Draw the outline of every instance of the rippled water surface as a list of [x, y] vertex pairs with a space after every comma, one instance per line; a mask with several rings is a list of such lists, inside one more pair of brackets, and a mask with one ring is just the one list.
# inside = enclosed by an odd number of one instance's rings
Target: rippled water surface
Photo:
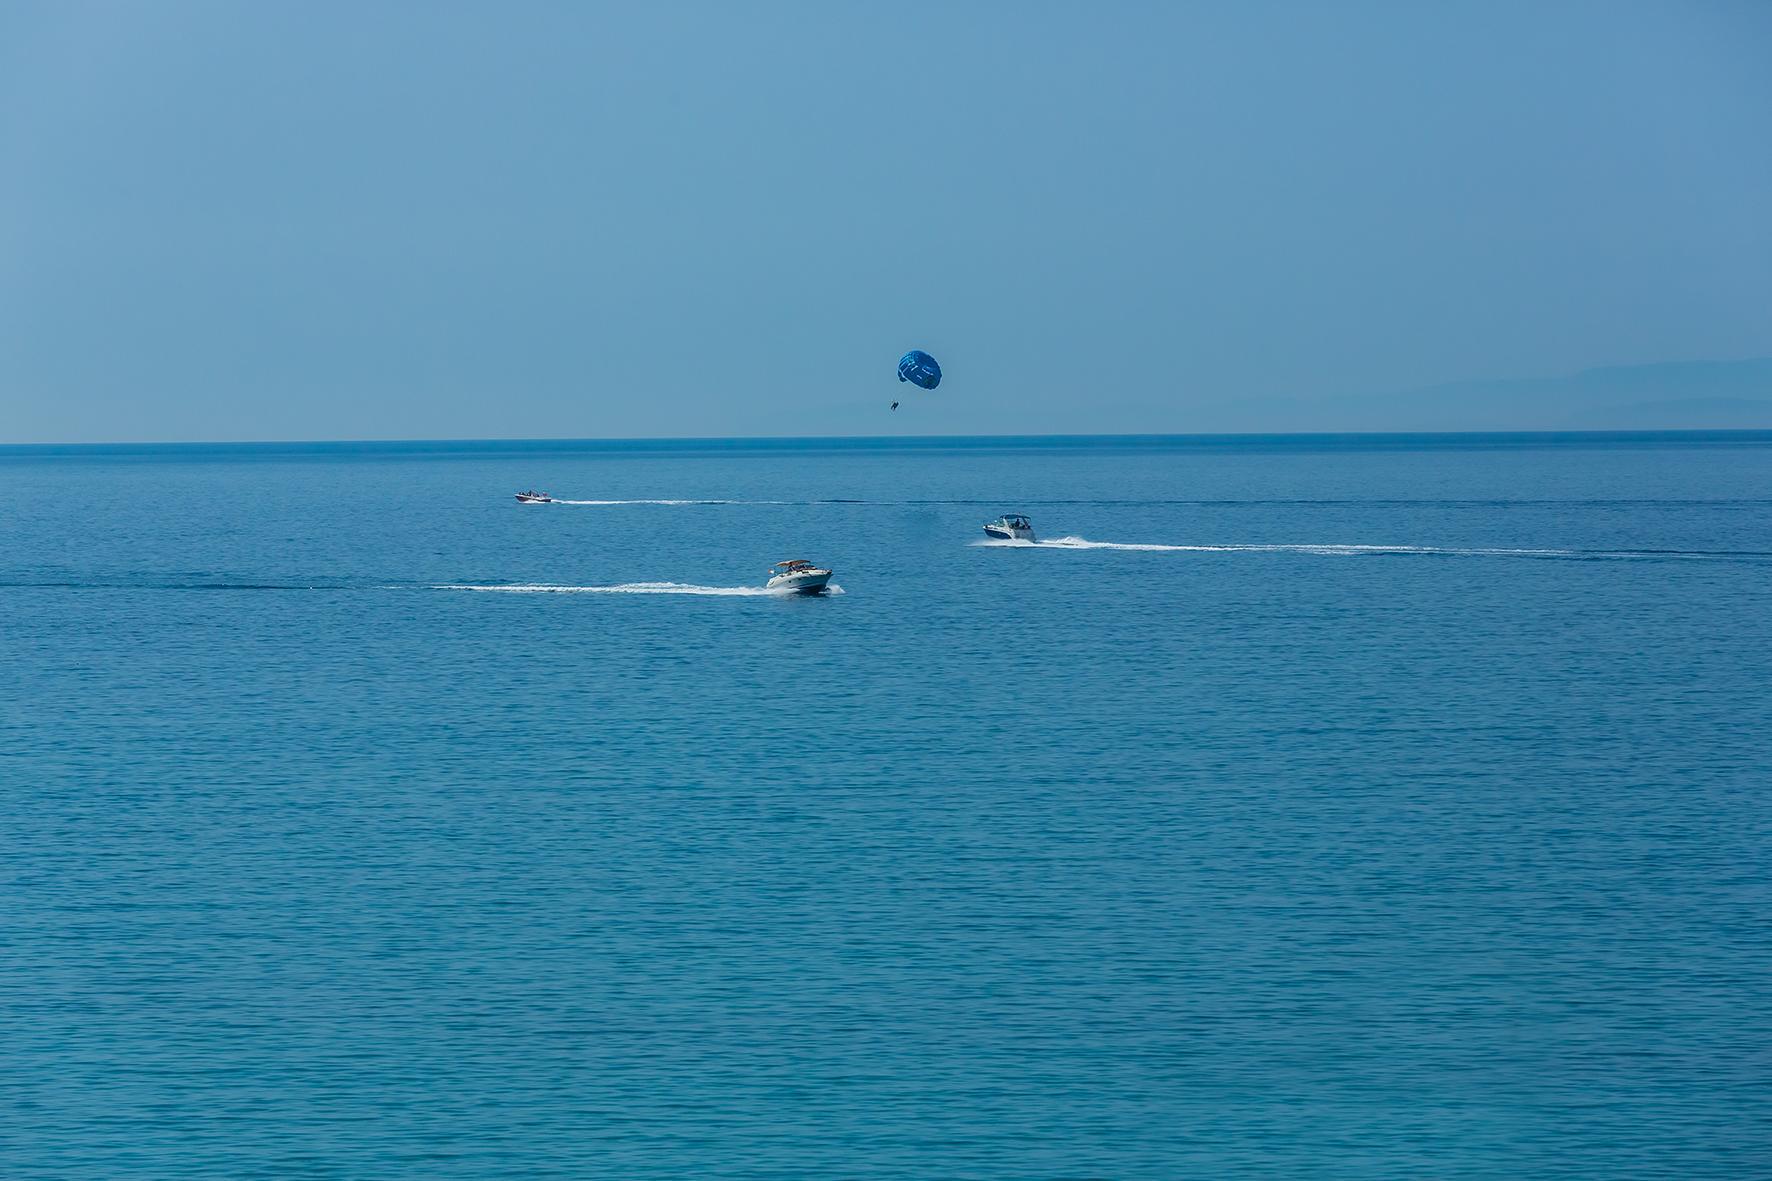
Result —
[[[1772, 1173], [1772, 437], [1071, 442], [1044, 445], [0, 450], [0, 1172], [8, 1177], [615, 1177], [619, 1178], [1746, 1177]], [[844, 593], [814, 600], [758, 594], [769, 562], [792, 556], [830, 564]], [[980, 522], [1008, 510], [1033, 517], [1038, 545], [985, 545]], [[511, 493], [535, 485], [571, 503], [519, 507]]]

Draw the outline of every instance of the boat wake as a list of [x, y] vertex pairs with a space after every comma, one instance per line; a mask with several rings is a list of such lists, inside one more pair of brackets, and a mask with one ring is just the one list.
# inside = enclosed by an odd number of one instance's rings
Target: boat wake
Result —
[[1546, 548], [1460, 547], [1318, 543], [1314, 544], [1250, 544], [1186, 545], [1098, 541], [1074, 536], [1032, 541], [993, 539], [980, 539], [970, 544], [981, 547], [1198, 553], [1274, 553], [1325, 556], [1414, 556], [1489, 557], [1578, 560], [1685, 560], [1764, 561], [1772, 555], [1757, 551], [1617, 550]]
[[669, 506], [724, 505], [777, 502], [759, 502], [718, 499], [600, 499], [592, 500], [555, 498], [550, 503], [573, 506], [584, 506], [605, 507], [646, 505]]
[[[757, 597], [776, 598], [793, 596], [794, 592], [774, 590], [753, 586], [721, 587], [671, 582], [641, 582], [598, 586], [546, 584], [437, 584], [429, 589], [518, 594], [615, 594], [638, 595], [684, 595], [722, 597]], [[826, 595], [840, 595], [845, 593], [839, 585], [831, 584], [825, 590]]]
[[989, 547], [1206, 553], [1293, 553], [1326, 556], [1397, 555], [1419, 554], [1465, 556], [1520, 556], [1541, 557], [1578, 556], [1578, 551], [1553, 549], [1460, 548], [1399, 545], [1325, 544], [1246, 544], [1190, 545], [1099, 541], [1073, 536], [1052, 539], [1026, 540], [985, 539], [973, 542], [974, 546]]

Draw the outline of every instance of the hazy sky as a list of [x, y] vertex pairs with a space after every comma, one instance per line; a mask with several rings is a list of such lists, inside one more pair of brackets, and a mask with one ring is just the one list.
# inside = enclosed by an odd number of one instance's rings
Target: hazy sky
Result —
[[[1595, 365], [1772, 354], [1772, 4], [1670, 3], [840, 3], [31, 3], [0, 0], [0, 441], [1184, 431], [1221, 418], [1224, 404], [1273, 397], [1323, 398], [1474, 377], [1555, 374]], [[896, 357], [913, 346], [940, 357], [948, 378], [934, 395], [895, 382]]]

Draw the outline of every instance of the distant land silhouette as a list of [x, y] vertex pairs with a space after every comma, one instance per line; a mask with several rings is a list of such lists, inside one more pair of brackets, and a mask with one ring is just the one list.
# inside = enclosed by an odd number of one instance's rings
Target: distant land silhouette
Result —
[[1461, 381], [1378, 395], [1346, 395], [1323, 399], [1251, 400], [1213, 407], [1198, 429], [1205, 431], [1260, 429], [1249, 424], [1287, 423], [1287, 429], [1308, 431], [1511, 431], [1720, 429], [1772, 429], [1772, 357], [1741, 360], [1681, 362], [1595, 368], [1560, 377]]

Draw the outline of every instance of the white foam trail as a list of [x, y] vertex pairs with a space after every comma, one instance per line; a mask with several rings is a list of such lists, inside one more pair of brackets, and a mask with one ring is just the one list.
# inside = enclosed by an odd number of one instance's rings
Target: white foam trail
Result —
[[1398, 545], [1310, 544], [1258, 544], [1180, 545], [1097, 541], [1073, 536], [1037, 541], [990, 539], [972, 542], [977, 546], [1161, 552], [1218, 553], [1292, 553], [1322, 556], [1409, 555], [1563, 557], [1581, 556], [1577, 551], [1561, 549], [1462, 548]]
[[[686, 595], [728, 597], [780, 597], [794, 593], [751, 586], [720, 587], [670, 582], [641, 582], [601, 586], [584, 586], [549, 584], [438, 584], [429, 589], [521, 594], [621, 594], [644, 595]], [[839, 586], [831, 583], [825, 592], [830, 595], [840, 595], [846, 592]]]
[[659, 594], [725, 596], [766, 596], [775, 593], [759, 587], [718, 587], [668, 582], [644, 582], [601, 586], [589, 586], [546, 584], [443, 584], [432, 589], [518, 594]]
[[702, 505], [725, 505], [745, 503], [754, 503], [729, 500], [697, 499], [642, 499], [620, 500], [584, 500], [555, 498], [551, 503], [576, 506], [597, 506], [601, 507], [639, 505], [683, 506]]

